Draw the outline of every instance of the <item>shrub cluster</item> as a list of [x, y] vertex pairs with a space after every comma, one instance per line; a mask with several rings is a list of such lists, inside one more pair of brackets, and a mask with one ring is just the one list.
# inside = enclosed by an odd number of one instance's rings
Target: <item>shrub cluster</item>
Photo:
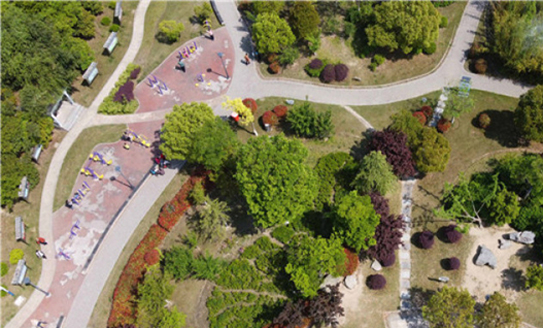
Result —
[[479, 115], [478, 120], [479, 127], [485, 129], [489, 127], [491, 123], [491, 120], [488, 114], [484, 113], [483, 113]]
[[375, 290], [380, 290], [385, 288], [386, 284], [386, 278], [383, 276], [379, 274], [374, 274], [376, 275], [372, 275], [368, 276], [367, 281], [367, 285], [370, 289]]
[[413, 116], [417, 118], [422, 125], [425, 125], [427, 121], [427, 118], [425, 114], [421, 111], [417, 111], [413, 113]]
[[422, 232], [419, 237], [419, 242], [422, 248], [425, 249], [431, 249], [435, 242], [434, 235], [431, 231], [426, 230]]
[[317, 197], [314, 202], [316, 210], [322, 210], [326, 206], [330, 205], [332, 201], [332, 196], [337, 182], [336, 176], [345, 165], [350, 164], [354, 162], [353, 158], [348, 154], [343, 152], [333, 152], [335, 153], [330, 153], [320, 158], [315, 167], [315, 171], [319, 179], [319, 191]]
[[336, 76], [335, 72], [334, 65], [330, 64], [327, 64], [322, 71], [320, 77], [323, 83], [330, 83], [336, 80]]
[[312, 105], [306, 102], [306, 103], [295, 107], [291, 110], [289, 112], [286, 120], [295, 134], [300, 137], [324, 139], [333, 134], [334, 126], [331, 119], [331, 110], [322, 113], [318, 113], [313, 109]]
[[335, 77], [336, 81], [340, 82], [345, 80], [347, 77], [349, 72], [349, 68], [344, 64], [340, 64], [342, 63], [335, 65], [334, 69], [335, 71]]
[[154, 256], [150, 252], [157, 249], [167, 235], [169, 230], [173, 228], [184, 212], [190, 205], [187, 200], [188, 193], [197, 181], [204, 179], [208, 172], [204, 172], [196, 169], [192, 176], [186, 181], [181, 189], [176, 195], [173, 200], [165, 204], [162, 209], [158, 219], [158, 224], [154, 224], [140, 242], [130, 257], [121, 274], [116, 286], [113, 294], [112, 307], [108, 321], [108, 327], [115, 327], [124, 324], [133, 324], [136, 317], [136, 303], [132, 301], [136, 298], [134, 293], [138, 284], [142, 279], [147, 267], [147, 259], [152, 261]]
[[266, 111], [262, 116], [262, 120], [263, 124], [267, 124], [271, 126], [275, 126], [279, 123], [279, 119], [277, 115], [272, 111]]
[[454, 225], [450, 225], [444, 228], [444, 232], [447, 239], [449, 243], [455, 243], [459, 242], [462, 238], [462, 233], [456, 230], [456, 228], [457, 226], [453, 224]]
[[245, 106], [250, 109], [253, 114], [253, 116], [256, 112], [258, 108], [258, 106], [256, 102], [253, 98], [246, 98], [242, 100], [242, 101]]
[[305, 69], [308, 74], [312, 77], [319, 77], [321, 73], [325, 66], [325, 64], [321, 59], [315, 58], [317, 59], [313, 59], [310, 63], [306, 65]]
[[288, 108], [284, 105], [278, 105], [273, 108], [273, 111], [277, 116], [279, 120], [282, 120], [286, 118], [288, 112]]
[[447, 132], [450, 128], [451, 127], [451, 123], [448, 119], [442, 118], [438, 121], [437, 127], [438, 131], [442, 133], [443, 133]]
[[[120, 76], [114, 87], [100, 105], [98, 111], [98, 113], [115, 115], [116, 114], [125, 114], [132, 113], [138, 108], [138, 103], [134, 98], [133, 92], [134, 84], [131, 80], [134, 72], [141, 67], [131, 62]], [[126, 99], [126, 101], [119, 101], [122, 99]], [[135, 74], [136, 78], [137, 74]]]

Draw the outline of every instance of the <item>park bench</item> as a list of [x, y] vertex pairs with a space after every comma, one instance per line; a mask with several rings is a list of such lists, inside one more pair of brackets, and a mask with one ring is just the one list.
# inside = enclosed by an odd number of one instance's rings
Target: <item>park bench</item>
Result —
[[11, 282], [12, 285], [22, 285], [25, 277], [26, 276], [27, 268], [26, 263], [24, 259], [22, 259], [18, 261], [18, 262], [13, 278]]
[[25, 226], [21, 216], [17, 216], [15, 219], [15, 233], [16, 241], [26, 241], [26, 239]]

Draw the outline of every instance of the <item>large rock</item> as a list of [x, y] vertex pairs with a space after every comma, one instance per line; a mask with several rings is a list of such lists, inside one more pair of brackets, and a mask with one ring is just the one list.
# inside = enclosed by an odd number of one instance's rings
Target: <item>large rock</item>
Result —
[[524, 244], [533, 244], [535, 239], [535, 235], [533, 232], [529, 231], [521, 231], [523, 232], [519, 232], [511, 233], [507, 235], [508, 239], [509, 239], [516, 242]]
[[371, 268], [375, 271], [381, 271], [382, 269], [382, 265], [376, 260], [375, 259], [371, 265]]
[[358, 282], [358, 281], [355, 275], [350, 275], [345, 278], [344, 283], [347, 288], [352, 290], [353, 289], [357, 286]]
[[499, 244], [498, 248], [501, 249], [506, 249], [510, 248], [512, 244], [510, 240], [500, 239], [499, 240]]
[[482, 266], [487, 265], [494, 269], [496, 268], [497, 260], [495, 256], [490, 249], [486, 248], [486, 246], [482, 245], [480, 246], [479, 247], [479, 251], [475, 259], [475, 265]]
[[323, 289], [328, 292], [329, 292], [329, 289], [326, 288], [329, 286], [334, 286], [340, 283], [343, 279], [343, 277], [334, 277], [330, 275], [327, 275], [324, 280], [322, 284], [320, 285], [319, 289]]

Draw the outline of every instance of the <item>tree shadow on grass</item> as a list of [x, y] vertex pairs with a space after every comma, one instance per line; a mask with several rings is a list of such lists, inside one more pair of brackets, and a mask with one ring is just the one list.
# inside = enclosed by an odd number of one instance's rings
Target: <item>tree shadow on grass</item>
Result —
[[[480, 113], [483, 114], [487, 114], [490, 118], [491, 122], [488, 128], [484, 130], [485, 137], [497, 141], [501, 146], [509, 148], [514, 148], [522, 146], [526, 146], [526, 142], [522, 140], [521, 136], [514, 124], [514, 115], [513, 111], [507, 110], [487, 110]], [[472, 120], [472, 126], [478, 127], [478, 116]]]

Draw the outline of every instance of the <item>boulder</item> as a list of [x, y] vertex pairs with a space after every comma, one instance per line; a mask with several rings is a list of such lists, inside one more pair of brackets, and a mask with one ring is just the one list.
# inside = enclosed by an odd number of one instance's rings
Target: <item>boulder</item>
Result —
[[482, 266], [487, 265], [491, 267], [493, 269], [495, 269], [497, 264], [497, 260], [495, 256], [490, 249], [483, 245], [481, 245], [480, 244], [478, 253], [476, 256], [475, 261], [475, 265]]
[[327, 275], [324, 280], [322, 284], [320, 285], [319, 289], [323, 289], [328, 292], [330, 291], [328, 289], [327, 291], [327, 286], [334, 286], [342, 282], [343, 277], [334, 277], [330, 275]]
[[532, 244], [534, 243], [535, 235], [533, 232], [529, 231], [521, 231], [523, 232], [518, 232], [507, 234], [508, 239], [519, 243], [526, 244]]
[[355, 275], [350, 275], [346, 277], [345, 278], [344, 283], [346, 287], [347, 288], [352, 290], [353, 289], [357, 286], [358, 282], [358, 281]]
[[498, 248], [501, 249], [506, 249], [510, 248], [512, 244], [510, 240], [500, 239], [499, 240], [499, 244]]
[[382, 265], [376, 260], [375, 259], [371, 265], [371, 268], [375, 271], [381, 271], [382, 269]]

